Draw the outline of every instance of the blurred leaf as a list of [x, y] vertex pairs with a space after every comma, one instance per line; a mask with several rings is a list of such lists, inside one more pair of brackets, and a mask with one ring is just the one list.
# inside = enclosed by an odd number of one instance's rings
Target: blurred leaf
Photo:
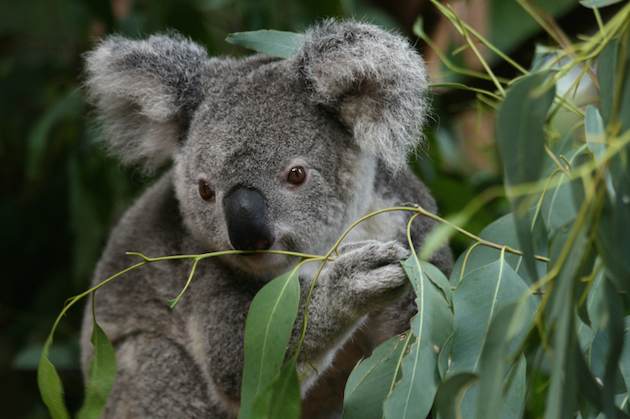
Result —
[[239, 419], [251, 418], [256, 397], [264, 391], [265, 385], [271, 382], [280, 372], [291, 333], [297, 315], [300, 289], [297, 268], [267, 283], [257, 294], [252, 301], [246, 320], [244, 346], [244, 363], [241, 393], [241, 405], [239, 413]]
[[577, 407], [578, 371], [577, 367], [579, 346], [577, 338], [575, 313], [576, 307], [576, 283], [587, 259], [591, 248], [586, 231], [586, 226], [573, 232], [566, 228], [553, 237], [551, 255], [551, 263], [555, 265], [558, 261], [565, 247], [570, 245], [569, 253], [555, 280], [554, 292], [550, 296], [546, 311], [547, 323], [553, 328], [552, 345], [553, 350], [550, 355], [551, 369], [550, 387], [547, 396], [547, 406], [545, 412], [545, 419], [559, 419], [572, 418]]
[[610, 122], [613, 104], [613, 99], [616, 90], [615, 85], [615, 76], [617, 65], [619, 50], [619, 40], [612, 40], [603, 50], [600, 54], [597, 61], [597, 75], [600, 88], [600, 111], [604, 121], [607, 126]]
[[448, 217], [447, 220], [453, 224], [445, 223], [437, 223], [425, 237], [421, 248], [419, 257], [423, 260], [430, 260], [434, 253], [447, 244], [449, 240], [457, 230], [452, 225], [463, 225], [468, 218], [465, 214], [459, 213], [452, 217]]
[[406, 345], [406, 339], [399, 336], [394, 336], [376, 348], [370, 357], [359, 362], [350, 375], [346, 384], [344, 394], [343, 419], [381, 419], [383, 415], [383, 403], [390, 390], [390, 385], [395, 379], [394, 375], [397, 364]]
[[[510, 356], [509, 349], [512, 339], [530, 329], [533, 321], [534, 309], [528, 304], [527, 297], [518, 301], [509, 303], [496, 312], [489, 327], [481, 354], [479, 370], [479, 389], [476, 406], [476, 419], [505, 419], [512, 418], [517, 419], [521, 417], [525, 399], [525, 360], [523, 356], [519, 357], [519, 361], [515, 366], [515, 374], [512, 378], [508, 373], [510, 366]], [[507, 380], [510, 385], [512, 392], [503, 392]], [[504, 398], [504, 393], [510, 396]]]
[[[547, 117], [547, 113], [553, 101], [555, 94], [555, 86], [540, 93], [540, 88], [547, 80], [550, 72], [546, 71], [525, 76], [514, 83], [507, 92], [504, 100], [498, 112], [497, 123], [497, 144], [504, 167], [504, 182], [509, 195], [512, 188], [518, 185], [536, 182], [539, 178], [543, 167], [545, 139], [544, 128]], [[519, 242], [524, 255], [526, 266], [532, 276], [537, 276], [536, 262], [533, 257], [534, 247], [530, 224], [526, 216], [529, 205], [528, 196], [519, 195], [511, 198]]]
[[288, 58], [294, 55], [302, 46], [304, 42], [304, 35], [296, 33], [273, 30], [258, 30], [260, 31], [242, 32], [238, 32], [227, 35], [226, 42], [244, 47], [248, 49], [274, 57], [284, 58]]
[[402, 363], [402, 376], [395, 386], [383, 405], [384, 417], [390, 419], [408, 419], [427, 416], [433, 404], [435, 395], [440, 380], [438, 371], [437, 360], [441, 348], [445, 343], [452, 330], [452, 315], [447, 302], [440, 290], [429, 280], [421, 263], [414, 255], [401, 263], [416, 293], [416, 304], [418, 312], [411, 322], [411, 331], [416, 338], [409, 352], [404, 357]]
[[585, 129], [587, 144], [590, 150], [598, 161], [600, 160], [606, 149], [606, 140], [604, 124], [601, 116], [597, 108], [591, 105], [586, 107], [585, 124]]
[[63, 385], [55, 368], [48, 358], [48, 352], [52, 342], [52, 337], [49, 337], [45, 344], [41, 355], [37, 373], [37, 380], [40, 393], [42, 399], [45, 404], [52, 419], [70, 419], [63, 397]]
[[586, 7], [591, 8], [597, 8], [604, 7], [618, 3], [624, 0], [580, 0], [580, 4]]
[[35, 179], [39, 176], [49, 136], [50, 131], [57, 122], [66, 117], [78, 115], [82, 110], [83, 101], [80, 92], [79, 88], [74, 88], [64, 95], [50, 108], [42, 115], [30, 132], [27, 139], [28, 149], [28, 159], [26, 165], [26, 171], [28, 179]]
[[516, 364], [512, 366], [512, 369], [506, 379], [507, 393], [505, 396], [500, 418], [511, 418], [518, 419], [522, 418], [525, 406], [528, 387], [527, 374], [527, 363], [525, 355], [521, 355]]
[[[78, 362], [79, 354], [79, 348], [77, 343], [74, 339], [70, 341], [62, 343], [54, 343], [49, 348], [48, 359], [59, 369], [75, 369], [79, 368]], [[42, 343], [35, 343], [26, 346], [17, 353], [12, 364], [12, 368], [24, 370], [36, 370], [42, 353], [43, 347]]]
[[453, 349], [451, 354], [452, 360], [448, 375], [463, 372], [474, 372], [478, 371], [482, 350], [488, 335], [493, 317], [500, 310], [507, 305], [515, 301], [527, 292], [528, 288], [524, 281], [510, 266], [504, 259], [500, 259], [470, 272], [465, 275], [453, 294], [453, 302], [455, 315], [454, 321]]
[[577, 212], [576, 206], [572, 196], [571, 184], [566, 179], [566, 175], [562, 172], [557, 174], [559, 183], [555, 188], [546, 191], [543, 201], [540, 215], [548, 229], [550, 236], [554, 235], [560, 228], [574, 222]]
[[[490, 7], [488, 20], [490, 28], [490, 41], [500, 50], [507, 52], [514, 50], [517, 46], [536, 33], [540, 32], [540, 26], [525, 11], [517, 2], [501, 0], [489, 0]], [[575, 0], [555, 0], [553, 1], [535, 1], [536, 7], [552, 16], [560, 16], [575, 6]]]
[[295, 360], [293, 358], [283, 366], [277, 378], [255, 399], [252, 417], [259, 419], [273, 419], [277, 418], [290, 419], [300, 419], [301, 405], [300, 384], [298, 379]]
[[[458, 284], [463, 277], [461, 268], [465, 268], [464, 275], [483, 266], [499, 260], [500, 256], [500, 250], [486, 246], [478, 245], [466, 256], [467, 252], [464, 252], [457, 260], [453, 268], [451, 275], [451, 284]], [[490, 224], [480, 233], [480, 237], [488, 241], [518, 249], [520, 245], [518, 240], [513, 213], [509, 213], [501, 217]], [[521, 277], [532, 283], [539, 277], [537, 276], [531, 276], [522, 262], [522, 256], [506, 253], [505, 260]], [[537, 262], [537, 268], [540, 273], [544, 273], [546, 267], [544, 262]], [[543, 253], [541, 249], [537, 249], [538, 252]], [[466, 265], [464, 266], [464, 260], [466, 260]]]
[[461, 402], [467, 389], [479, 379], [475, 373], [459, 373], [451, 376], [440, 383], [436, 396], [435, 405], [435, 409], [438, 415], [438, 419], [459, 419], [464, 417], [461, 410]]
[[77, 416], [78, 419], [97, 419], [101, 417], [116, 377], [117, 368], [115, 351], [107, 336], [98, 324], [95, 318], [93, 318], [92, 326], [93, 330], [91, 339], [92, 345], [92, 358], [89, 371], [89, 377], [86, 386], [85, 401]]
[[602, 392], [604, 405], [604, 412], [607, 417], [616, 417], [616, 412], [615, 395], [617, 392], [616, 385], [616, 381], [619, 371], [619, 362], [621, 358], [624, 341], [624, 312], [623, 303], [617, 291], [613, 286], [610, 280], [605, 278], [603, 284], [606, 300], [606, 305], [608, 316], [607, 332], [608, 338], [608, 348], [605, 360], [605, 368], [603, 378], [603, 388]]
[[624, 339], [623, 350], [621, 355], [620, 364], [621, 373], [626, 386], [626, 392], [630, 394], [630, 316], [625, 316], [624, 321], [625, 325], [624, 330]]

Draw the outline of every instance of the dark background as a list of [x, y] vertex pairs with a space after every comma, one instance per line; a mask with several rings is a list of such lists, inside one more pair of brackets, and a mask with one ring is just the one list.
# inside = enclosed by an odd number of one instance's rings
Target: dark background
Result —
[[[434, 53], [412, 34], [412, 25], [422, 15], [424, 28], [443, 52], [451, 51], [462, 43], [446, 20], [442, 19], [428, 0], [315, 0], [293, 1], [267, 0], [41, 0], [17, 1], [1, 0], [0, 5], [0, 232], [1, 277], [0, 300], [0, 393], [3, 401], [2, 418], [37, 418], [48, 417], [37, 391], [35, 370], [42, 345], [65, 299], [87, 288], [93, 267], [104, 245], [109, 230], [134, 197], [151, 181], [132, 169], [125, 169], [104, 153], [80, 88], [82, 76], [82, 55], [102, 36], [115, 31], [135, 38], [172, 28], [205, 45], [211, 54], [245, 55], [249, 52], [223, 42], [228, 33], [266, 28], [297, 31], [324, 17], [357, 17], [406, 34], [426, 56], [433, 81], [456, 81], [474, 84], [479, 82], [460, 78], [442, 68]], [[456, 213], [475, 195], [500, 181], [500, 166], [494, 153], [494, 113], [475, 104], [469, 92], [434, 89], [432, 123], [427, 129], [428, 146], [411, 162], [415, 169], [433, 191], [444, 214]], [[452, 3], [460, 15], [523, 65], [529, 66], [536, 43], [549, 43], [548, 38], [516, 2], [511, 0], [471, 0]], [[75, 309], [62, 321], [50, 354], [65, 384], [69, 408], [75, 412], [82, 398], [81, 377], [78, 368], [78, 327], [82, 309]], [[531, 3], [557, 18], [560, 26], [569, 36], [592, 31], [596, 25], [590, 10], [580, 7], [575, 0], [540, 1]], [[507, 210], [505, 203], [500, 201], [483, 209], [466, 227], [474, 233]], [[479, 63], [466, 49], [451, 58], [461, 66], [479, 69]], [[486, 55], [499, 74], [512, 76], [511, 69]], [[459, 236], [451, 242], [457, 253], [467, 243]]]

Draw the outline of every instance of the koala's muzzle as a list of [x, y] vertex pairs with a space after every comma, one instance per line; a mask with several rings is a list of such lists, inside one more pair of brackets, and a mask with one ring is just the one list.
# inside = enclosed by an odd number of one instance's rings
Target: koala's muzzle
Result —
[[269, 227], [267, 217], [266, 202], [264, 196], [257, 189], [240, 186], [228, 192], [223, 201], [224, 209], [226, 216], [227, 227], [230, 241], [233, 247], [238, 250], [262, 250], [270, 248], [274, 240], [273, 235]]

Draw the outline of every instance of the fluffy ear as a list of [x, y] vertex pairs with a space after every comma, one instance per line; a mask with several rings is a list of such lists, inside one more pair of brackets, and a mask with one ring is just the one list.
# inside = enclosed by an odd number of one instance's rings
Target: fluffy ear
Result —
[[86, 86], [89, 98], [95, 106], [104, 129], [108, 146], [126, 163], [142, 163], [146, 169], [155, 168], [170, 157], [187, 128], [191, 115], [203, 98], [202, 78], [208, 63], [207, 53], [202, 47], [180, 36], [174, 35], [157, 35], [144, 40], [131, 40], [116, 36], [109, 37], [86, 55], [87, 73]]
[[361, 148], [379, 157], [394, 171], [405, 164], [407, 154], [421, 138], [421, 131], [427, 112], [425, 94], [427, 83], [424, 62], [404, 38], [382, 30], [372, 25], [348, 21], [344, 22], [326, 20], [306, 32], [304, 45], [295, 58], [298, 72], [312, 93], [313, 100], [335, 110], [339, 118], [353, 133], [355, 139]]

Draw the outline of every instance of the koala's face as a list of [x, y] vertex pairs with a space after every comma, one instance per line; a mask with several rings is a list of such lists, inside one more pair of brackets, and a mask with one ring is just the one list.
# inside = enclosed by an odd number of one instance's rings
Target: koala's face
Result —
[[[155, 167], [170, 159], [175, 160], [174, 183], [185, 225], [196, 240], [213, 250], [232, 249], [252, 250], [269, 249], [321, 254], [333, 243], [344, 227], [370, 207], [377, 162], [394, 171], [405, 163], [407, 151], [418, 142], [426, 110], [424, 95], [426, 84], [423, 62], [406, 40], [370, 25], [353, 22], [326, 21], [306, 31], [303, 45], [293, 57], [278, 60], [256, 56], [242, 60], [209, 58], [202, 47], [178, 36], [154, 36], [140, 42], [113, 36], [99, 45], [87, 58], [87, 89], [106, 130], [108, 146], [127, 163], [142, 162], [145, 167]], [[279, 255], [234, 256], [228, 261], [243, 269], [258, 273], [277, 273], [288, 265], [289, 258]]]
[[[321, 253], [326, 251], [348, 220], [348, 202], [370, 190], [375, 160], [361, 151], [346, 128], [328, 111], [311, 100], [285, 61], [252, 60], [222, 76], [221, 83], [210, 91], [196, 112], [190, 126], [188, 137], [176, 159], [176, 188], [186, 223], [197, 239], [214, 250], [228, 249], [251, 250], [273, 249], [307, 253]], [[275, 271], [284, 269], [292, 259], [280, 255], [258, 254], [225, 258], [241, 267], [253, 270]]]

